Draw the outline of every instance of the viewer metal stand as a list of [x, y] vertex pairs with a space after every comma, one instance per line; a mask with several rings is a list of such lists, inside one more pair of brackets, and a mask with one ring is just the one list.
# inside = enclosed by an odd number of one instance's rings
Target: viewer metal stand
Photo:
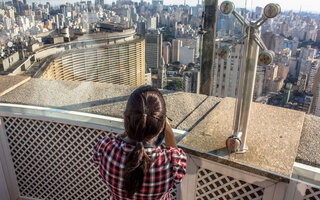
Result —
[[[260, 28], [262, 24], [266, 22], [270, 18], [275, 18], [281, 11], [280, 5], [271, 3], [265, 6], [264, 11], [264, 16], [256, 22], [248, 22], [236, 11], [233, 3], [229, 1], [224, 1], [220, 6], [220, 11], [226, 15], [232, 14], [240, 23], [244, 28], [245, 33], [242, 37], [234, 41], [231, 45], [222, 47], [218, 49], [218, 56], [223, 59], [229, 58], [231, 52], [231, 48], [238, 44], [244, 42], [243, 56], [238, 89], [238, 97], [237, 99], [235, 116], [234, 120], [233, 135], [227, 139], [226, 144], [228, 150], [237, 153], [245, 153], [248, 149], [246, 144], [247, 130], [249, 120], [251, 104], [253, 98], [254, 86], [258, 59], [261, 65], [270, 65], [273, 61], [274, 53], [268, 50], [260, 37]], [[259, 47], [263, 50], [259, 55]]]

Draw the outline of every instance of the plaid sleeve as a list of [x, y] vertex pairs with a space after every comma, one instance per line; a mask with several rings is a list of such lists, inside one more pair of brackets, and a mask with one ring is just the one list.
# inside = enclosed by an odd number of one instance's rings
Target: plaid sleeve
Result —
[[182, 179], [186, 173], [186, 168], [187, 162], [186, 164], [187, 158], [185, 153], [182, 149], [178, 148], [175, 148], [172, 152], [172, 161], [174, 177], [174, 183], [176, 184], [180, 183]]
[[93, 151], [93, 160], [94, 164], [99, 165], [101, 159], [103, 154], [104, 149], [108, 146], [112, 139], [111, 137], [107, 136], [102, 139], [98, 141], [98, 143], [94, 146]]

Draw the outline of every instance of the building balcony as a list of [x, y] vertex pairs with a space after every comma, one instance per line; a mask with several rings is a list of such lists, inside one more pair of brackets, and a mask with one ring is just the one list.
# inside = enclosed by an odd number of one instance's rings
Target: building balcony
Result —
[[[0, 199], [50, 199], [108, 199], [109, 193], [92, 161], [92, 147], [99, 139], [107, 135], [117, 135], [123, 131], [122, 115], [128, 98], [135, 87], [102, 83], [36, 79], [20, 76], [0, 76]], [[171, 191], [174, 199], [191, 200], [227, 199], [298, 200], [320, 199], [320, 136], [320, 118], [296, 111], [254, 103], [252, 107], [247, 142], [250, 150], [244, 154], [230, 154], [225, 147], [226, 140], [232, 133], [232, 128], [235, 102], [234, 98], [219, 98], [165, 90], [164, 95], [167, 105], [168, 113], [178, 144], [188, 155], [187, 173], [182, 182]]]

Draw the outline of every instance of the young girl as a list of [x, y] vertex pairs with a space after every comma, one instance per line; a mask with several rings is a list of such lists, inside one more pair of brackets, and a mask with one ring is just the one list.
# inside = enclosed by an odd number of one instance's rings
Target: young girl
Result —
[[[176, 142], [171, 128], [166, 117], [166, 106], [162, 94], [155, 88], [148, 86], [144, 86], [135, 90], [130, 96], [124, 114], [125, 133], [122, 137], [107, 136], [101, 140], [95, 145], [93, 159], [95, 164], [99, 166], [101, 175], [103, 180], [107, 185], [111, 192], [111, 200], [167, 200], [171, 200], [170, 191], [174, 185], [180, 183], [186, 172], [186, 154], [179, 148], [177, 148]], [[161, 144], [164, 137], [165, 139], [165, 144]]]

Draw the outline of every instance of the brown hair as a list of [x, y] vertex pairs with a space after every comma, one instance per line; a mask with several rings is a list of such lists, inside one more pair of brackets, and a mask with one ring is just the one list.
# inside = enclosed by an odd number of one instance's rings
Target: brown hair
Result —
[[134, 193], [140, 190], [143, 184], [144, 176], [148, 173], [151, 163], [151, 159], [144, 150], [144, 143], [150, 140], [159, 134], [165, 121], [166, 113], [166, 109], [165, 102], [161, 93], [157, 89], [150, 86], [142, 86], [134, 91], [130, 96], [124, 113], [125, 117], [125, 130], [129, 138], [136, 141], [136, 147], [127, 155], [124, 176], [124, 185], [128, 198], [132, 197]]

